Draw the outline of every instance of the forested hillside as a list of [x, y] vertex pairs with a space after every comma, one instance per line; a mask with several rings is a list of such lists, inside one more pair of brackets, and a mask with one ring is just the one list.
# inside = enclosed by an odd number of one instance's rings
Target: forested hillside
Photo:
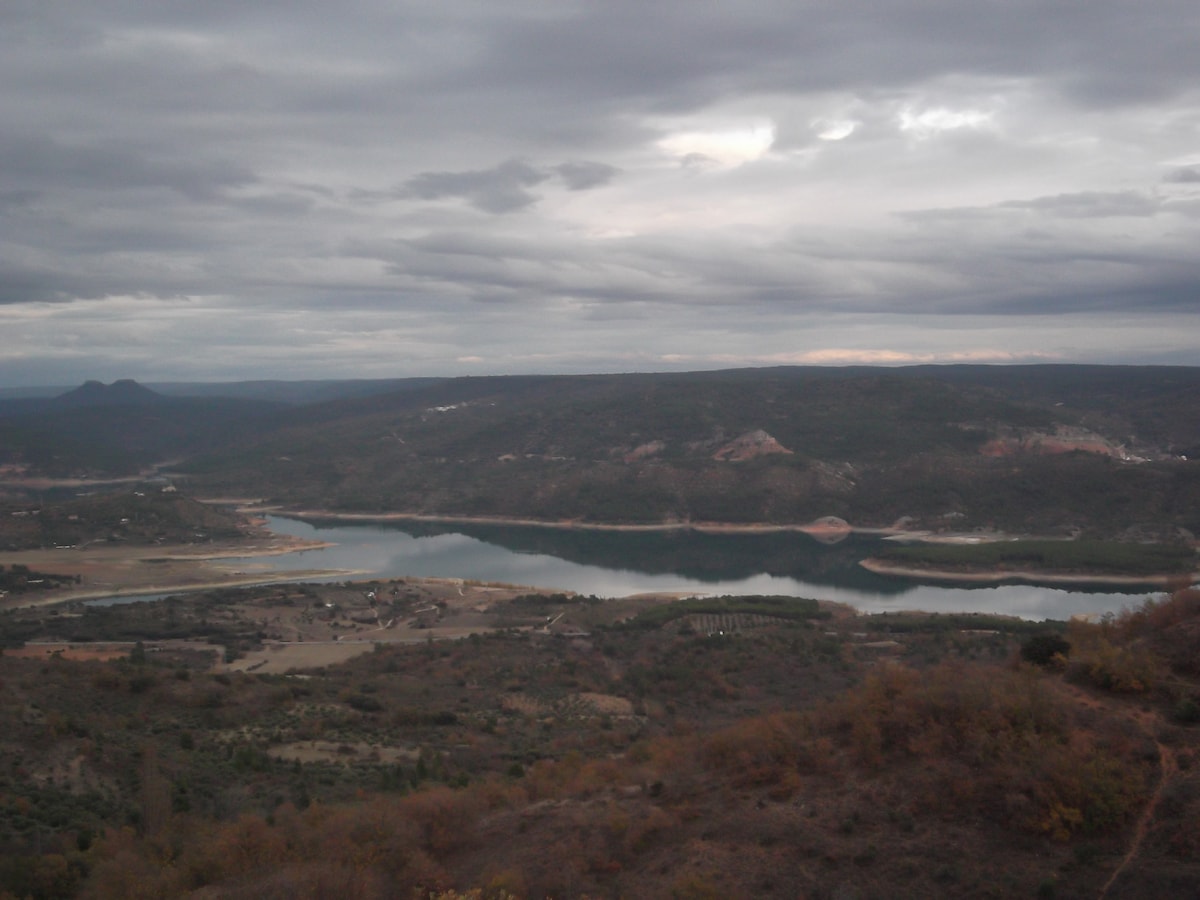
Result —
[[990, 528], [1048, 534], [1183, 539], [1200, 527], [1200, 370], [1189, 368], [1054, 366], [1006, 367], [952, 366], [879, 369], [788, 368], [649, 375], [527, 376], [405, 381], [388, 393], [378, 384], [306, 384], [290, 396], [338, 396], [336, 401], [300, 405], [215, 397], [165, 397], [127, 383], [36, 401], [14, 401], [0, 410], [0, 465], [21, 476], [98, 477], [125, 475], [168, 461], [193, 494], [254, 497], [293, 508], [619, 523], [801, 523], [832, 515], [862, 527], [886, 527], [898, 522], [931, 529]]
[[908, 370], [748, 370], [680, 375], [457, 379], [421, 390], [293, 411], [285, 426], [186, 465], [194, 489], [256, 496], [287, 505], [369, 512], [393, 511], [623, 523], [688, 522], [804, 522], [835, 515], [861, 526], [887, 526], [902, 518], [927, 527], [985, 527], [1112, 536], [1135, 526], [1200, 528], [1200, 468], [1182, 458], [1200, 442], [1200, 418], [1191, 414], [1200, 390], [1200, 374], [1193, 370], [1118, 370], [1092, 370], [948, 369]]

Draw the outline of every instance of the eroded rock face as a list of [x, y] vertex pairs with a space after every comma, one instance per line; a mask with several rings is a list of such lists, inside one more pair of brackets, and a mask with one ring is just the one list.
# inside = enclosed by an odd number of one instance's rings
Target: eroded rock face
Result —
[[840, 542], [849, 536], [852, 532], [852, 528], [846, 520], [836, 516], [825, 516], [815, 520], [803, 529], [811, 537], [823, 544], [832, 545]]
[[742, 461], [761, 456], [775, 454], [793, 454], [792, 450], [786, 448], [764, 430], [759, 429], [742, 435], [718, 449], [713, 455], [713, 459], [723, 461]]
[[1051, 455], [1079, 451], [1107, 456], [1118, 459], [1126, 459], [1128, 455], [1124, 447], [1086, 429], [1060, 427], [1052, 433], [1022, 429], [1015, 429], [999, 435], [981, 448], [981, 453], [986, 456], [999, 457], [1023, 453], [1031, 453], [1039, 455]]
[[667, 445], [664, 441], [656, 440], [638, 446], [622, 455], [624, 462], [628, 463], [657, 456], [665, 450]]

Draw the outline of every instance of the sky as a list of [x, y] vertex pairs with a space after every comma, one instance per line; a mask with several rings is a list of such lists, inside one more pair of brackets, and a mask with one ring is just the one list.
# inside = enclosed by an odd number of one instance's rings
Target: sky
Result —
[[1087, 362], [1200, 365], [1200, 5], [1193, 0], [738, 0], [421, 0], [254, 0], [4, 0], [0, 23], [0, 388], [119, 379], [192, 381], [685, 370], [790, 364]]

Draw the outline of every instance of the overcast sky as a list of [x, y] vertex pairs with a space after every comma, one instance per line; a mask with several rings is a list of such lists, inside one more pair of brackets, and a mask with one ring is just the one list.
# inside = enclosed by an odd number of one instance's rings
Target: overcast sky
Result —
[[132, 377], [150, 381], [665, 370], [796, 363], [1019, 362], [1200, 363], [1200, 4], [1193, 0], [739, 0], [438, 0], [254, 0], [4, 0], [0, 23], [0, 387]]

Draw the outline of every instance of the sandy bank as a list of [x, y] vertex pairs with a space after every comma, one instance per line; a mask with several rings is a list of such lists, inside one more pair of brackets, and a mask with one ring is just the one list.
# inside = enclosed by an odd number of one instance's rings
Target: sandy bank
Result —
[[533, 527], [572, 530], [648, 533], [689, 530], [703, 533], [732, 534], [804, 533], [816, 536], [847, 535], [853, 533], [876, 534], [900, 534], [897, 530], [833, 525], [821, 522], [798, 524], [694, 522], [670, 522], [643, 524], [620, 524], [584, 522], [576, 519], [550, 520], [510, 517], [435, 515], [399, 512], [381, 513], [353, 513], [324, 510], [304, 510], [279, 507], [247, 506], [239, 508], [239, 512], [254, 515], [276, 515], [304, 520], [325, 520], [351, 522], [392, 522], [405, 521], [435, 524], [470, 524]]

